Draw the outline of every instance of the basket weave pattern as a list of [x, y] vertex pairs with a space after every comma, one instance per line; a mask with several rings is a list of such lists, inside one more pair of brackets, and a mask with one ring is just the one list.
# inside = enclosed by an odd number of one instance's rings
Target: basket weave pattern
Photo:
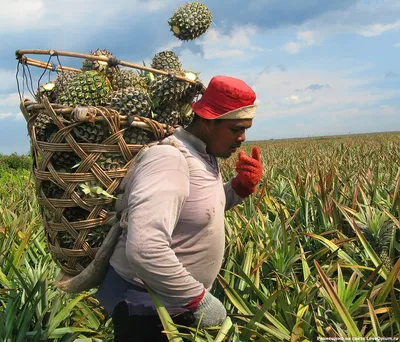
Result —
[[[98, 181], [106, 192], [115, 196], [118, 187], [138, 152], [142, 149], [144, 145], [128, 145], [123, 138], [124, 131], [129, 127], [138, 127], [152, 133], [155, 140], [160, 140], [173, 133], [173, 127], [167, 126], [150, 119], [138, 116], [129, 124], [127, 119], [118, 112], [112, 109], [103, 107], [65, 107], [50, 103], [46, 96], [42, 96], [39, 103], [25, 99], [21, 102], [20, 108], [27, 122], [31, 145], [31, 153], [34, 161], [33, 170], [37, 199], [42, 213], [43, 221], [48, 241], [48, 247], [54, 259], [65, 273], [72, 275], [78, 275], [94, 258], [100, 246], [92, 247], [86, 242], [87, 235], [96, 228], [104, 229], [116, 223], [116, 214], [113, 210], [115, 199], [111, 197], [103, 198], [87, 198], [77, 193], [78, 184], [85, 182]], [[111, 133], [101, 144], [97, 144], [77, 142], [71, 133], [73, 128], [82, 121], [87, 122], [103, 121]], [[67, 173], [57, 171], [51, 162], [52, 155], [58, 152], [64, 153], [73, 152], [82, 160], [75, 172]], [[51, 117], [58, 128], [58, 132], [54, 133], [48, 143], [37, 139], [34, 126], [39, 113], [44, 113]], [[107, 153], [119, 153], [123, 156], [125, 165], [116, 171], [107, 171], [103, 169], [96, 162], [101, 155]], [[43, 186], [44, 182], [52, 182], [64, 191], [61, 198], [53, 198], [46, 196]], [[85, 219], [70, 222], [66, 217], [65, 213], [72, 208], [84, 209], [88, 214]], [[64, 233], [68, 233], [74, 240], [73, 248], [65, 248], [60, 245], [60, 237]], [[68, 117], [69, 124], [65, 124], [63, 118]]]

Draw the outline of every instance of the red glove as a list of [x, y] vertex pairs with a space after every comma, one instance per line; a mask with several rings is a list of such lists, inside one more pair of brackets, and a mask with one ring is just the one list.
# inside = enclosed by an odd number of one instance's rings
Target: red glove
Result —
[[260, 181], [262, 176], [263, 170], [261, 162], [260, 153], [258, 147], [254, 146], [252, 150], [252, 157], [247, 156], [243, 150], [239, 150], [239, 156], [238, 160], [236, 164], [236, 172], [239, 174], [234, 178], [232, 180], [232, 188], [241, 198], [245, 198], [254, 192], [257, 185]]

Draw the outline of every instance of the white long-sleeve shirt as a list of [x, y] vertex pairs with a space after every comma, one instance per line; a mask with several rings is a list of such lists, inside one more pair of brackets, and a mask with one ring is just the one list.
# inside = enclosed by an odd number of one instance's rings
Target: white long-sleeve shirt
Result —
[[[165, 140], [165, 144], [150, 147], [142, 154], [127, 178], [121, 208], [128, 208], [128, 227], [124, 229], [109, 263], [120, 276], [129, 282], [136, 284], [144, 282], [158, 294], [166, 304], [172, 307], [182, 307], [200, 294], [204, 288], [210, 289], [220, 269], [223, 257], [225, 240], [224, 225], [224, 212], [243, 200], [232, 190], [230, 182], [224, 184], [218, 167], [217, 159], [206, 152], [206, 146], [200, 139], [179, 127], [173, 135]], [[176, 146], [170, 146], [170, 141]]]

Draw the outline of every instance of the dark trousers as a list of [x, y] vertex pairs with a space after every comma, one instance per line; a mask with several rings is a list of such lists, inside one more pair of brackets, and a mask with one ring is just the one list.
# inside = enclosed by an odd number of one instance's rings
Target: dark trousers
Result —
[[[129, 309], [126, 302], [120, 302], [114, 309], [112, 316], [114, 327], [114, 342], [169, 342], [166, 334], [162, 333], [163, 327], [158, 315], [152, 316], [147, 316], [129, 315]], [[174, 324], [189, 326], [193, 324], [194, 320], [192, 315], [183, 314], [173, 317]]]

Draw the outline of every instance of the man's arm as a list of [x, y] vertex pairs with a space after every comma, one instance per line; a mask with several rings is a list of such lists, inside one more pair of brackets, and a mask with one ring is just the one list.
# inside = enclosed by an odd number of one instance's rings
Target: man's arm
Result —
[[154, 146], [147, 151], [138, 165], [138, 169], [130, 187], [130, 192], [128, 204], [129, 212], [127, 241], [126, 248], [127, 257], [138, 276], [142, 280], [160, 296], [166, 304], [176, 307], [181, 307], [193, 300], [204, 292], [204, 286], [193, 278], [178, 259], [171, 247], [171, 237], [190, 189], [188, 165], [184, 157], [177, 148], [169, 146]]
[[232, 179], [225, 183], [224, 184], [225, 195], [226, 197], [225, 211], [229, 210], [238, 204], [242, 202], [243, 202], [244, 198], [240, 197], [234, 190], [232, 187]]

